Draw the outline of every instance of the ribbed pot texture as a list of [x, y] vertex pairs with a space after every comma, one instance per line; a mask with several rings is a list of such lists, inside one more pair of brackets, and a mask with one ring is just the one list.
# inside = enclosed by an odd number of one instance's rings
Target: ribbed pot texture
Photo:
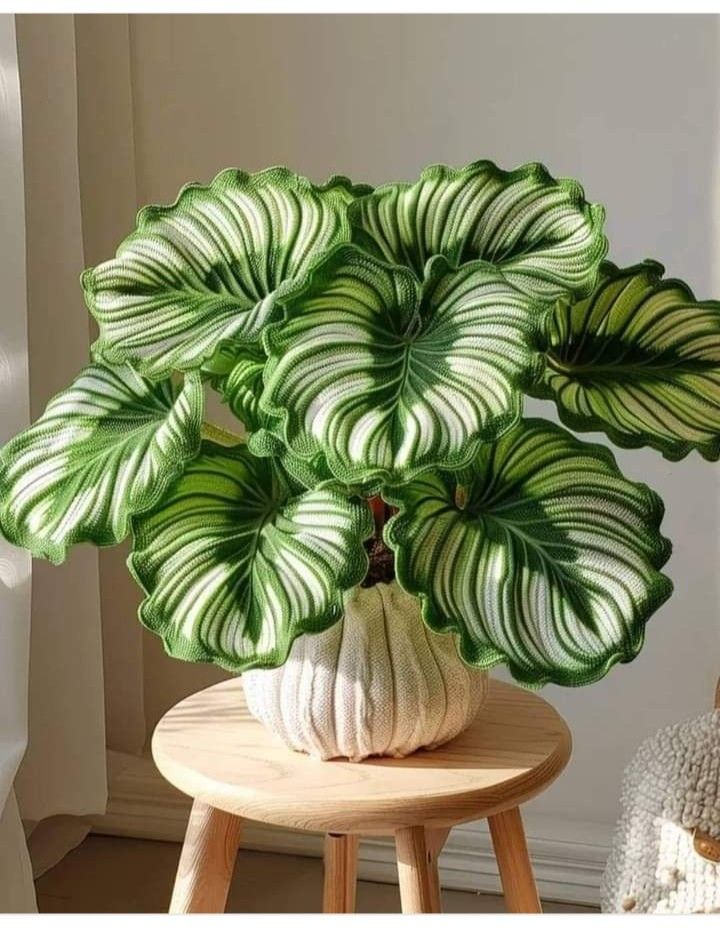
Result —
[[250, 712], [292, 748], [325, 760], [344, 756], [356, 762], [372, 755], [403, 757], [420, 748], [432, 748], [447, 742], [470, 725], [487, 696], [487, 673], [467, 667], [458, 656], [453, 635], [434, 634], [422, 621], [419, 601], [394, 582], [356, 590], [348, 600], [343, 619], [323, 633], [297, 637], [286, 663], [277, 669], [246, 671], [242, 680]]

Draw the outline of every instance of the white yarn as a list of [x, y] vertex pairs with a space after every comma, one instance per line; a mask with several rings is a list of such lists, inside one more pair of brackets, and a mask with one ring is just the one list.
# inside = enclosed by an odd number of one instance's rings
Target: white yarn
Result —
[[665, 728], [643, 743], [625, 773], [621, 797], [622, 812], [603, 880], [601, 904], [603, 912], [663, 913], [680, 914], [720, 911], [720, 864], [702, 857], [694, 848], [692, 830], [696, 829], [720, 841], [720, 712], [713, 712], [691, 720]]
[[454, 636], [434, 634], [422, 621], [419, 601], [394, 582], [354, 590], [347, 602], [343, 619], [324, 633], [302, 636], [295, 640], [286, 664], [273, 670], [252, 670], [241, 676], [250, 712], [292, 748], [325, 760], [344, 756], [356, 762], [372, 755], [403, 757], [420, 748], [442, 745], [466, 728], [476, 716], [487, 695], [487, 673], [467, 667], [458, 656]]

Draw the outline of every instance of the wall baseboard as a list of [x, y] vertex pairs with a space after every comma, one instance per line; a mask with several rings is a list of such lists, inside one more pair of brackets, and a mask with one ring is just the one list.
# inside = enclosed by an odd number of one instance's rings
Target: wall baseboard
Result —
[[[613, 827], [599, 823], [585, 823], [561, 818], [530, 815], [524, 816], [528, 843], [540, 894], [545, 899], [598, 906], [600, 882], [609, 850]], [[94, 820], [93, 831], [99, 834], [116, 835], [177, 842], [183, 840], [191, 801], [165, 781], [149, 756], [138, 757], [108, 752], [109, 800], [106, 814]], [[476, 822], [453, 829], [439, 860], [441, 883], [445, 888], [495, 893], [500, 891], [500, 883], [486, 823]], [[318, 857], [322, 855], [322, 835], [248, 822], [243, 834], [243, 848]], [[361, 841], [359, 875], [362, 880], [397, 883], [393, 842], [386, 838], [369, 838]]]

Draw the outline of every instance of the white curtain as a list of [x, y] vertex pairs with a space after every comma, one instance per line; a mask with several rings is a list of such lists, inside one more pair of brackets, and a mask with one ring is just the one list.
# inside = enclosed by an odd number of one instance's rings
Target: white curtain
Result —
[[[4, 441], [27, 423], [29, 415], [25, 262], [25, 234], [20, 93], [13, 16], [3, 15], [0, 19], [0, 203], [0, 279], [3, 289], [3, 309], [0, 315], [0, 442]], [[35, 908], [35, 900], [29, 859], [13, 787], [15, 776], [25, 750], [27, 737], [27, 681], [30, 621], [30, 558], [25, 554], [0, 540], [0, 813], [0, 911], [29, 911]]]
[[[51, 865], [83, 838], [91, 822], [84, 817], [105, 811], [106, 779], [102, 652], [97, 554], [92, 548], [79, 548], [62, 568], [35, 563], [30, 586], [30, 563], [25, 553], [0, 542], [0, 858], [0, 912], [34, 910], [32, 875], [25, 839], [27, 833], [35, 873]], [[73, 16], [0, 16], [0, 20], [1, 120], [0, 178], [0, 280], [3, 286], [3, 306], [0, 315], [0, 442], [7, 439], [40, 414], [48, 398], [68, 383], [87, 360], [89, 330], [77, 279], [84, 265], [77, 152], [77, 102]]]

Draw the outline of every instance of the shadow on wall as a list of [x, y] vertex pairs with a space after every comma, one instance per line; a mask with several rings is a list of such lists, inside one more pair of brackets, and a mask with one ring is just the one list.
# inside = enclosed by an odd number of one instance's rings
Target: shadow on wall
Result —
[[[648, 256], [664, 261], [670, 275], [687, 279], [701, 298], [720, 291], [716, 184], [720, 144], [718, 132], [720, 33], [715, 16], [130, 16], [130, 55], [138, 203], [171, 201], [188, 179], [207, 181], [226, 165], [255, 169], [282, 162], [319, 180], [337, 171], [373, 183], [413, 176], [428, 162], [444, 161], [458, 165], [486, 156], [507, 168], [529, 160], [543, 160], [554, 174], [581, 178], [590, 199], [605, 203], [614, 261], [628, 265]], [[648, 451], [619, 451], [618, 461], [630, 477], [644, 480], [664, 497], [667, 508], [665, 531], [676, 544], [669, 571], [676, 584], [675, 596], [652, 620], [645, 650], [631, 667], [618, 667], [603, 681], [581, 692], [549, 687], [547, 694], [567, 718], [575, 734], [575, 757], [567, 773], [537, 805], [545, 811], [608, 825], [615, 819], [621, 770], [641, 739], [661, 725], [707, 709], [720, 666], [717, 577], [719, 469], [693, 456], [675, 465]], [[150, 718], [214, 675], [164, 658], [159, 642], [145, 653], [145, 689]], [[527, 412], [549, 415], [550, 407], [532, 402]]]

